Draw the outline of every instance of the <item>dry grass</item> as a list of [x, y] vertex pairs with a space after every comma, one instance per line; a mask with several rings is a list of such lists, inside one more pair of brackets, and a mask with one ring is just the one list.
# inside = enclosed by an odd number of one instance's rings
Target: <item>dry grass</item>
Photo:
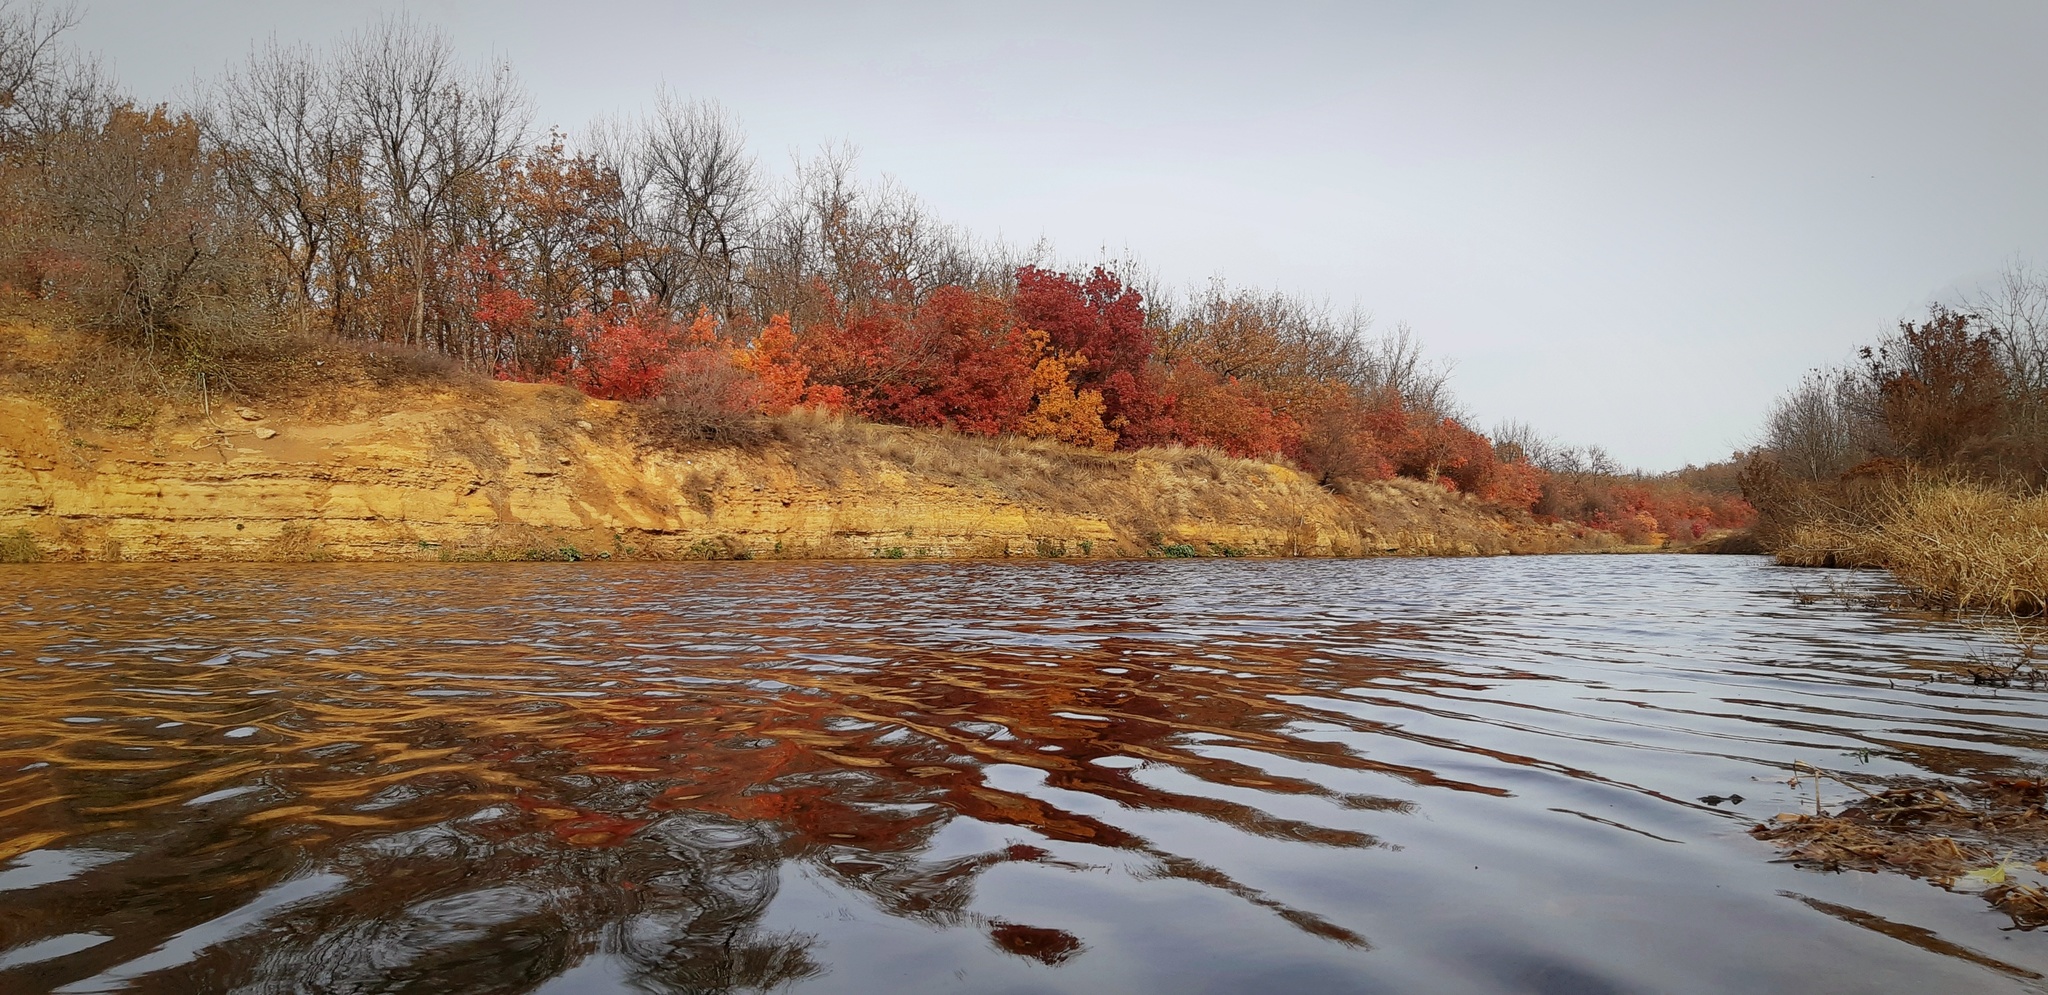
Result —
[[1816, 566], [1884, 566], [1935, 605], [2035, 616], [2048, 606], [2048, 494], [2025, 495], [1966, 481], [1901, 481], [1860, 503], [1855, 510], [1790, 526], [1777, 551], [1781, 563]]
[[50, 406], [69, 425], [84, 431], [132, 433], [149, 431], [167, 411], [212, 409], [241, 404], [295, 407], [314, 417], [340, 417], [359, 407], [383, 411], [398, 410], [428, 393], [488, 391], [490, 380], [465, 371], [445, 355], [401, 346], [330, 342], [282, 332], [231, 352], [203, 357], [137, 351], [47, 315], [0, 321], [0, 388], [32, 397]]
[[32, 535], [26, 530], [22, 529], [6, 535], [0, 535], [0, 563], [29, 563], [40, 562], [44, 557], [40, 546]]
[[97, 431], [130, 432], [151, 428], [160, 408], [177, 394], [181, 381], [189, 378], [163, 364], [147, 360], [129, 349], [111, 345], [92, 335], [52, 330], [43, 325], [11, 322], [0, 327], [0, 385], [44, 402], [70, 425]]
[[333, 558], [326, 546], [315, 538], [313, 525], [304, 521], [283, 524], [277, 536], [267, 543], [260, 558], [272, 562], [325, 562]]

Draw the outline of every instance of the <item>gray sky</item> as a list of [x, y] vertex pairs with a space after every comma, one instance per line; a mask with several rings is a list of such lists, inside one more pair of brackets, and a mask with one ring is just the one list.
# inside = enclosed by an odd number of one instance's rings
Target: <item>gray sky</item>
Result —
[[100, 53], [137, 96], [164, 99], [243, 55], [257, 38], [330, 43], [389, 10], [409, 10], [476, 55], [509, 58], [533, 95], [540, 123], [578, 132], [595, 113], [639, 111], [660, 84], [731, 108], [770, 170], [830, 139], [857, 143], [865, 172], [893, 175], [945, 219], [1018, 245], [1049, 239], [1064, 260], [1131, 251], [1169, 286], [1198, 285], [1213, 276], [1371, 310], [1383, 330], [1407, 321], [1432, 353], [1455, 363], [1454, 385], [1478, 428], [1518, 417], [1569, 443], [1606, 445], [1622, 462], [1658, 470], [1722, 457], [1751, 438], [1769, 401], [1813, 365], [1835, 362], [1929, 301], [1980, 282], [2016, 258], [2048, 260], [2048, 4], [1839, 2], [1239, 4], [839, 4], [323, 0], [89, 0], [75, 43]]

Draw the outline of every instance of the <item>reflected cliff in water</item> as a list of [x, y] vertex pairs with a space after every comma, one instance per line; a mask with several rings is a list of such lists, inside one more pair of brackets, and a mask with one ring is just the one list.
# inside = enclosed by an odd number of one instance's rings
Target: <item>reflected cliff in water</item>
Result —
[[[1977, 652], [1966, 633], [1791, 595], [1800, 576], [1740, 559], [1591, 558], [1473, 562], [876, 566], [799, 565], [29, 569], [0, 573], [0, 988], [10, 991], [549, 991], [1238, 990], [1248, 986], [1325, 990], [1706, 990], [1799, 977], [1812, 944], [1851, 949], [1871, 977], [2020, 984], [2048, 967], [2036, 945], [1999, 944], [1982, 907], [1929, 889], [1872, 889], [1774, 864], [1740, 829], [1798, 800], [1777, 771], [1791, 759], [1861, 757], [1873, 772], [2016, 773], [2044, 760], [2034, 695], [1918, 683], [1919, 664]], [[1964, 958], [1819, 909], [1842, 908], [1944, 937]], [[1754, 801], [1740, 812], [1698, 798], [1737, 790]]]

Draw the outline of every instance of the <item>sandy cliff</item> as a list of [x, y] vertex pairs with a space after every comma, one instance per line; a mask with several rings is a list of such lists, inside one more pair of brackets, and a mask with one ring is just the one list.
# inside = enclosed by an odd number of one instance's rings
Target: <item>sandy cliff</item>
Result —
[[1406, 480], [1372, 485], [1350, 499], [1336, 497], [1291, 469], [1187, 449], [1101, 455], [1017, 440], [995, 441], [798, 415], [734, 443], [680, 442], [641, 413], [555, 387], [470, 382], [373, 396], [339, 391], [248, 406], [162, 411], [141, 427], [111, 430], [24, 393], [0, 394], [0, 530], [18, 550], [47, 559], [128, 560], [846, 557], [1475, 554], [1556, 549], [1567, 542], [1558, 531], [1509, 521], [1467, 499]]

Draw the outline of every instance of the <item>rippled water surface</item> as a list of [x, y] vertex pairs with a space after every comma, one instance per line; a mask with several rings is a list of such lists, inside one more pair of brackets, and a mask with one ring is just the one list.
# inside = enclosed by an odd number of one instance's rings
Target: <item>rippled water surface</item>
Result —
[[842, 565], [800, 564], [11, 568], [0, 572], [0, 991], [11, 992], [893, 992], [2042, 991], [2048, 944], [1979, 900], [1897, 876], [1819, 873], [1780, 863], [1745, 827], [1803, 802], [1784, 771], [1793, 759], [1876, 773], [2020, 774], [2047, 763], [2043, 694], [1925, 682], [1925, 665], [1983, 653], [1986, 637], [1836, 600], [1795, 597], [1825, 580], [1744, 557], [1557, 557], [1495, 560]]

